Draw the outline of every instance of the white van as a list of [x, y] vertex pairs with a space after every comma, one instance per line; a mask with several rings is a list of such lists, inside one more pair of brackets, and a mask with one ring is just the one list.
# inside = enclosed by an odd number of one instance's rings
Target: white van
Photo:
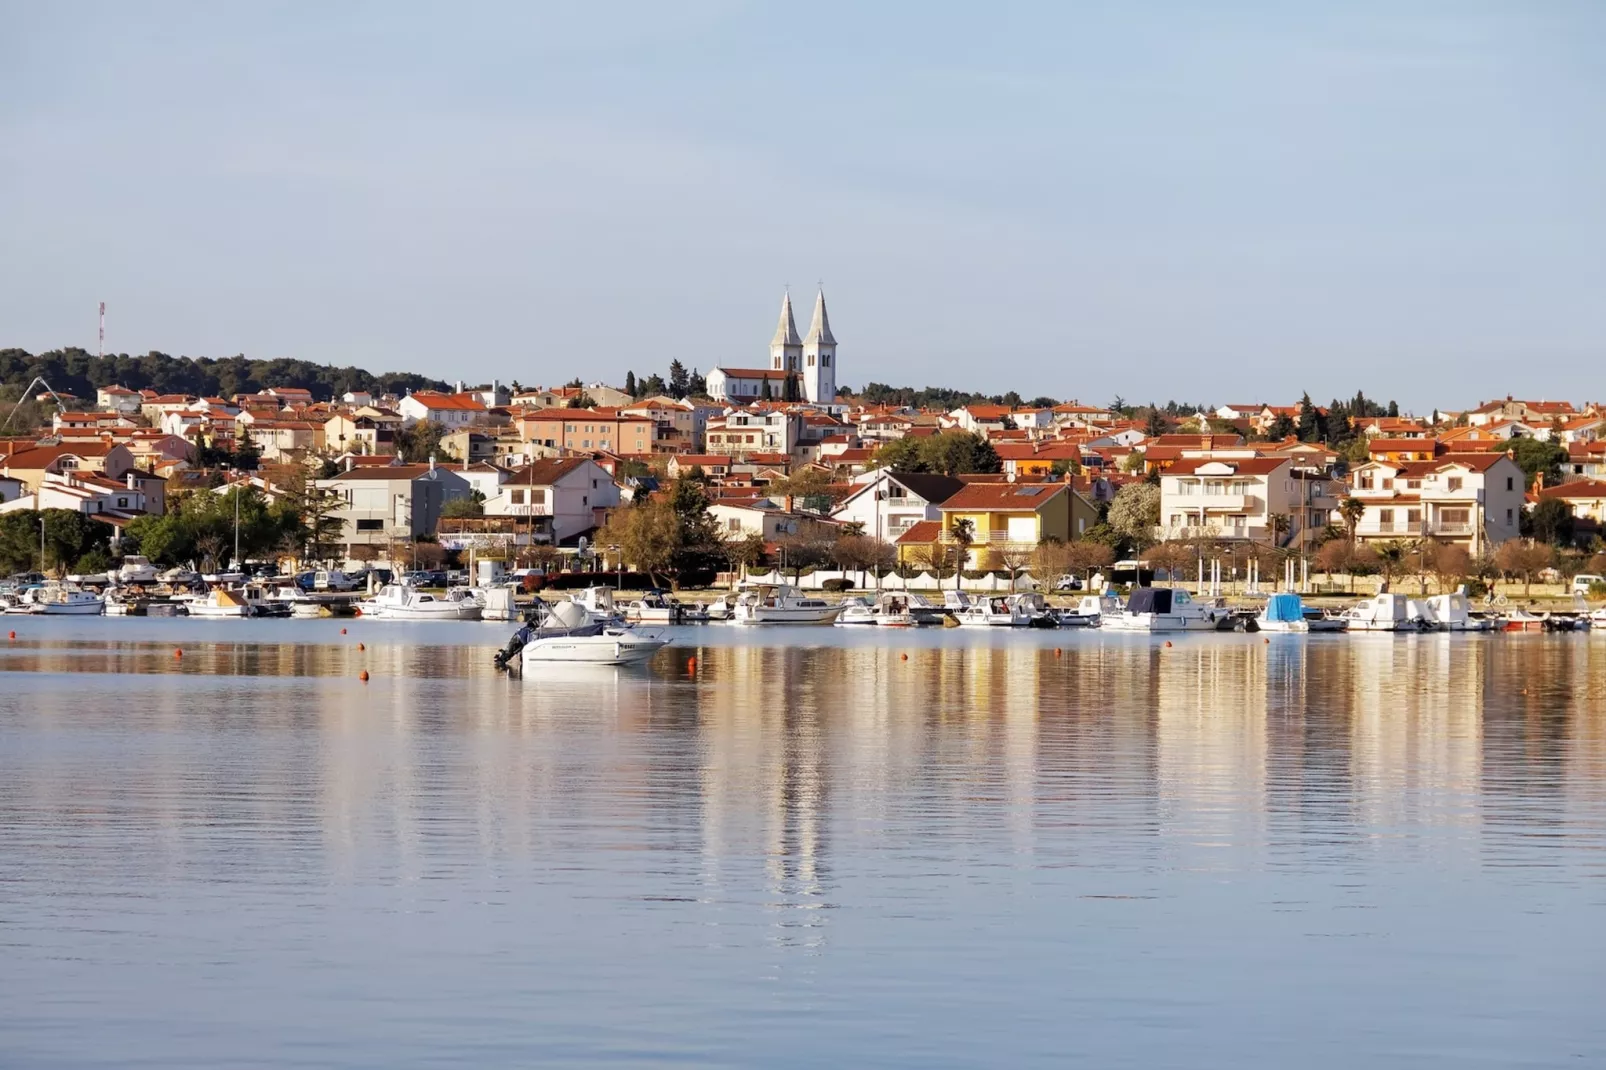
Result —
[[1591, 584], [1598, 583], [1606, 583], [1606, 577], [1593, 574], [1579, 574], [1573, 578], [1571, 591], [1575, 595], [1588, 595]]

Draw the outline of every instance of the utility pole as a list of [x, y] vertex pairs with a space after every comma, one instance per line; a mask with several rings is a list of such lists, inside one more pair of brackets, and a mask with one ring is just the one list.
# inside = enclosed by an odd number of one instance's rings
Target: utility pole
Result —
[[99, 303], [99, 323], [98, 340], [97, 357], [104, 357], [105, 319], [106, 303], [103, 301]]

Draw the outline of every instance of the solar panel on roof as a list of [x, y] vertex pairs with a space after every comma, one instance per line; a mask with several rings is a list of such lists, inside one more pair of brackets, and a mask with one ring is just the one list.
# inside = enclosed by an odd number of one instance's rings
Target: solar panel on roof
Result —
[[1044, 488], [1040, 486], [1019, 487], [1016, 492], [1018, 496], [1027, 497], [1031, 497], [1040, 493]]

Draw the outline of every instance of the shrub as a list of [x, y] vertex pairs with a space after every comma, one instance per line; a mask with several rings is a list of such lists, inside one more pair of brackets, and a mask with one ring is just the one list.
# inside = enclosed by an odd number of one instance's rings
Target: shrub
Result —
[[1491, 590], [1487, 581], [1480, 579], [1473, 578], [1467, 580], [1465, 584], [1467, 592], [1468, 598], [1482, 598], [1488, 595]]
[[844, 578], [822, 580], [821, 589], [827, 592], [844, 592], [853, 589], [854, 585], [852, 580]]
[[1589, 597], [1593, 599], [1606, 599], [1606, 582], [1599, 581], [1595, 581], [1590, 583], [1588, 590]]

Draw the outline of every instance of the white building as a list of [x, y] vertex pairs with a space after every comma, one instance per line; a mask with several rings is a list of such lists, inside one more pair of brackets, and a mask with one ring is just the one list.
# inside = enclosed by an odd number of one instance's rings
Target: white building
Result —
[[539, 542], [564, 543], [591, 532], [601, 525], [606, 510], [617, 507], [621, 501], [620, 489], [607, 470], [593, 461], [583, 458], [544, 459], [508, 473], [497, 494], [483, 503], [486, 517], [528, 518], [533, 536]]
[[833, 518], [846, 524], [858, 524], [864, 534], [892, 542], [921, 520], [942, 520], [940, 506], [965, 485], [960, 479], [936, 474], [877, 469], [860, 478], [854, 491], [833, 510]]
[[[1296, 470], [1288, 457], [1221, 456], [1184, 457], [1161, 473], [1161, 538], [1172, 539], [1207, 532], [1217, 537], [1286, 544], [1308, 530], [1319, 530], [1327, 524], [1338, 501], [1334, 486], [1323, 476]], [[1279, 523], [1287, 525], [1278, 533]]]
[[405, 541], [436, 533], [444, 504], [470, 494], [469, 484], [453, 471], [432, 462], [428, 464], [355, 466], [329, 479], [316, 481], [319, 488], [337, 492], [342, 505], [331, 514], [343, 520], [342, 541], [348, 545], [386, 546], [393, 540]]
[[1507, 453], [1448, 454], [1428, 461], [1392, 462], [1378, 459], [1352, 469], [1350, 495], [1366, 506], [1354, 530], [1361, 542], [1430, 537], [1442, 542], [1464, 544], [1473, 554], [1518, 536], [1526, 492], [1525, 473]]
[[408, 425], [427, 420], [440, 424], [448, 430], [455, 430], [482, 422], [486, 416], [486, 407], [479, 396], [473, 393], [445, 394], [421, 391], [409, 395], [401, 400], [396, 408]]
[[806, 337], [800, 337], [796, 328], [789, 293], [784, 296], [778, 326], [770, 346], [769, 367], [760, 369], [719, 366], [712, 369], [705, 378], [710, 396], [717, 400], [744, 402], [760, 399], [767, 394], [777, 400], [788, 399], [788, 383], [795, 387], [789, 399], [824, 405], [834, 404], [836, 396], [837, 343], [831, 330], [822, 290], [817, 296], [810, 329]]

